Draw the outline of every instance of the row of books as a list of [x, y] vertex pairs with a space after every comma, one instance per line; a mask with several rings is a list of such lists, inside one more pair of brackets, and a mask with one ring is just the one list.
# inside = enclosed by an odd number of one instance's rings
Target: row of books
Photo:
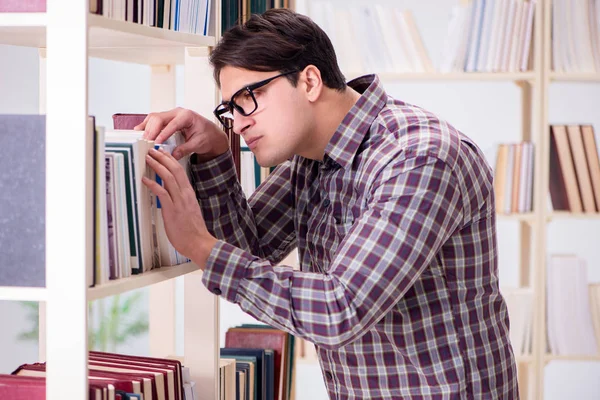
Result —
[[[196, 389], [195, 382], [191, 381], [189, 368], [183, 366], [180, 360], [168, 358], [160, 358], [144, 357], [102, 352], [90, 351], [88, 358], [88, 400], [199, 400], [200, 396]], [[46, 363], [21, 364], [11, 375], [0, 375], [0, 399], [20, 399], [41, 400], [46, 398]]]
[[[160, 178], [146, 163], [146, 156], [151, 148], [161, 148], [170, 153], [177, 144], [177, 135], [160, 145], [142, 138], [144, 132], [131, 130], [145, 118], [145, 114], [115, 114], [113, 118], [115, 130], [109, 131], [101, 127], [95, 128], [94, 176], [95, 180], [95, 260], [93, 273], [88, 274], [88, 286], [105, 283], [111, 279], [117, 279], [140, 273], [163, 266], [172, 266], [190, 261], [177, 252], [170, 243], [167, 237], [162, 216], [160, 200], [141, 182], [143, 176], [162, 184]], [[185, 166], [187, 158], [179, 161]]]
[[380, 4], [349, 4], [342, 7], [334, 5], [332, 1], [314, 0], [307, 3], [307, 13], [329, 36], [334, 46], [340, 67], [344, 71], [351, 73], [360, 73], [365, 71], [378, 73], [427, 72], [433, 72], [433, 67], [417, 28], [412, 12], [408, 10], [402, 10], [395, 7], [387, 7]]
[[533, 289], [526, 287], [519, 288], [509, 287], [502, 287], [500, 291], [506, 303], [510, 322], [510, 328], [509, 333], [513, 351], [516, 356], [520, 356], [530, 354], [532, 342], [533, 322]]
[[553, 209], [574, 212], [596, 213], [600, 211], [600, 158], [598, 152], [597, 143], [592, 125], [552, 125], [550, 131], [550, 195]]
[[[548, 353], [555, 355], [585, 355], [594, 356], [599, 354], [600, 348], [600, 283], [588, 283], [587, 265], [584, 259], [572, 254], [553, 254], [548, 257], [546, 295], [546, 306]], [[510, 339], [515, 355], [526, 355], [531, 353], [533, 325], [533, 290], [527, 287], [522, 288], [500, 288], [507, 305], [510, 322]]]
[[494, 186], [496, 205], [496, 212], [505, 214], [531, 212], [532, 208], [533, 185], [534, 179], [534, 158], [535, 154], [533, 142], [522, 142], [520, 143], [510, 143], [500, 144], [498, 147], [494, 175]]
[[274, 168], [260, 166], [255, 157], [248, 147], [242, 145], [240, 151], [240, 169], [241, 171], [239, 179], [246, 198], [249, 198], [250, 196], [262, 182], [264, 182], [270, 173]]
[[554, 71], [563, 72], [574, 72], [589, 73], [600, 72], [600, 2], [596, 0], [581, 0], [577, 1], [565, 0], [552, 0], [552, 61]]
[[[225, 339], [225, 347], [220, 349], [221, 365], [226, 366], [220, 375], [221, 392], [226, 400], [292, 400], [294, 396], [295, 339], [293, 335], [261, 324], [248, 324], [228, 329]], [[230, 373], [227, 368], [231, 368]]]
[[[135, 23], [177, 31], [202, 35], [208, 35], [212, 0], [89, 0], [89, 9], [91, 13], [102, 15], [110, 19]], [[0, 12], [46, 12], [46, 0], [32, 0], [24, 1], [0, 0]]]
[[533, 30], [536, 7], [536, 0], [475, 0], [454, 7], [451, 16], [444, 51], [443, 60], [440, 67], [441, 72], [463, 71], [468, 72], [512, 72], [528, 70], [533, 38]]
[[600, 343], [600, 286], [596, 284], [588, 285], [587, 264], [583, 258], [571, 254], [556, 254], [549, 256], [547, 280], [547, 326], [548, 346], [551, 354], [560, 355], [599, 355]]

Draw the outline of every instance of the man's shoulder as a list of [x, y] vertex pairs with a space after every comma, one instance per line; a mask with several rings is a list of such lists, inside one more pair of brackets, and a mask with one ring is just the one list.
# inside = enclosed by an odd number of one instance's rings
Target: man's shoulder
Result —
[[452, 167], [456, 164], [460, 152], [461, 142], [469, 139], [450, 124], [432, 112], [420, 107], [390, 98], [373, 123], [370, 134], [373, 145], [379, 147], [381, 151], [394, 153], [395, 158], [399, 159], [423, 156], [432, 157], [440, 160]]

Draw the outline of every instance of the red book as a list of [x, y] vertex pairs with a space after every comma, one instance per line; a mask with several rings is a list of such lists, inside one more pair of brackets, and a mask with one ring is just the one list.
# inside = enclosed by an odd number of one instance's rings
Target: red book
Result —
[[46, 12], [46, 0], [0, 0], [0, 12]]
[[130, 114], [118, 113], [113, 115], [113, 123], [114, 129], [123, 130], [133, 130], [135, 126], [136, 126], [143, 122], [147, 115], [148, 114]]
[[45, 378], [39, 377], [32, 377], [9, 375], [0, 374], [0, 399], [23, 400], [31, 400], [46, 399], [46, 391]]
[[238, 327], [236, 328], [230, 328], [226, 333], [226, 338], [225, 343], [226, 347], [237, 348], [269, 349], [274, 351], [275, 355], [274, 366], [275, 400], [286, 400], [288, 391], [287, 378], [289, 373], [287, 370], [288, 355], [286, 350], [287, 346], [287, 333], [280, 330], [269, 328], [260, 328]]

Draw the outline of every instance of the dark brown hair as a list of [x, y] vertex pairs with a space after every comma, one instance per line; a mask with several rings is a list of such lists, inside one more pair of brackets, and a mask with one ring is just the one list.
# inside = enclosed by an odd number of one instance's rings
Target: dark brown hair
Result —
[[[339, 68], [333, 46], [327, 34], [315, 23], [309, 18], [288, 9], [271, 9], [262, 14], [253, 14], [249, 20], [243, 25], [237, 25], [226, 31], [210, 56], [210, 62], [214, 69], [214, 77], [217, 84], [221, 85], [219, 76], [222, 69], [226, 66], [230, 66], [255, 71], [302, 71], [307, 65], [313, 65], [319, 69], [325, 86], [342, 91], [346, 88], [345, 79]], [[295, 86], [298, 79], [298, 74], [291, 74], [285, 77]]]

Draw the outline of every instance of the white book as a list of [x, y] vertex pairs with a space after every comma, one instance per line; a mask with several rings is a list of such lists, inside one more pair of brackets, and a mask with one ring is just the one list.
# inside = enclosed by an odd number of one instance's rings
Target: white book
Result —
[[488, 54], [491, 44], [494, 12], [496, 7], [496, 3], [500, 0], [485, 0], [484, 14], [481, 31], [480, 43], [478, 53], [477, 62], [475, 70], [481, 72], [486, 71], [486, 66]]
[[445, 40], [444, 51], [442, 57], [442, 61], [439, 68], [440, 72], [445, 73], [449, 73], [453, 71], [453, 67], [456, 63], [462, 39], [462, 34], [464, 29], [466, 13], [467, 13], [467, 8], [463, 6], [453, 6], [448, 27], [448, 33]]
[[487, 51], [485, 62], [485, 66], [484, 71], [489, 72], [493, 71], [493, 65], [495, 58], [496, 51], [498, 47], [502, 29], [501, 21], [502, 15], [503, 5], [506, 0], [495, 0], [494, 3], [491, 31], [489, 43], [489, 47]]
[[533, 24], [535, 15], [536, 7], [536, 0], [532, 0], [527, 3], [527, 16], [523, 49], [521, 53], [520, 62], [520, 71], [527, 71], [529, 67], [529, 56], [533, 41]]
[[466, 71], [469, 72], [475, 72], [477, 68], [477, 60], [482, 33], [483, 25], [483, 20], [485, 5], [485, 0], [474, 0], [474, 12], [472, 20], [472, 28], [470, 36], [469, 45], [467, 56]]
[[502, 46], [500, 51], [499, 56], [496, 61], [496, 71], [503, 72], [507, 70], [508, 59], [509, 59], [512, 42], [511, 42], [513, 26], [515, 22], [516, 14], [516, 0], [508, 0], [508, 9], [506, 19], [506, 23], [503, 32]]
[[129, 224], [127, 213], [127, 206], [125, 182], [124, 163], [124, 155], [117, 153], [112, 153], [114, 160], [116, 181], [115, 179], [116, 217], [116, 224], [119, 232], [118, 237], [118, 255], [121, 266], [121, 276], [126, 277], [131, 276], [131, 255], [130, 247]]
[[151, 180], [155, 180], [155, 173], [146, 163], [146, 156], [153, 145], [153, 142], [142, 139], [143, 131], [123, 130], [106, 131], [106, 141], [110, 143], [117, 143], [130, 145], [133, 152], [134, 183], [136, 198], [136, 206], [138, 211], [139, 223], [142, 269], [144, 272], [149, 270], [158, 265], [157, 254], [157, 250], [154, 244], [153, 219], [152, 201], [153, 203], [153, 195], [149, 189], [142, 183], [142, 177], [145, 176]]
[[504, 192], [504, 209], [503, 211], [506, 215], [511, 213], [512, 200], [512, 195], [513, 177], [515, 165], [515, 144], [508, 144], [508, 154], [506, 168], [506, 172]]
[[524, 10], [525, 6], [522, 0], [512, 0], [515, 5], [514, 21], [513, 23], [511, 32], [509, 33], [510, 39], [510, 45], [508, 55], [505, 60], [504, 66], [503, 70], [509, 72], [514, 72], [515, 70], [516, 61], [519, 48], [519, 34], [521, 29], [522, 21], [522, 17]]
[[519, 7], [521, 8], [520, 13], [520, 19], [516, 36], [516, 42], [514, 58], [511, 58], [510, 72], [515, 72], [520, 70], [521, 62], [521, 57], [525, 43], [525, 39], [527, 26], [527, 21], [529, 9], [528, 3], [524, 1], [519, 1]]

